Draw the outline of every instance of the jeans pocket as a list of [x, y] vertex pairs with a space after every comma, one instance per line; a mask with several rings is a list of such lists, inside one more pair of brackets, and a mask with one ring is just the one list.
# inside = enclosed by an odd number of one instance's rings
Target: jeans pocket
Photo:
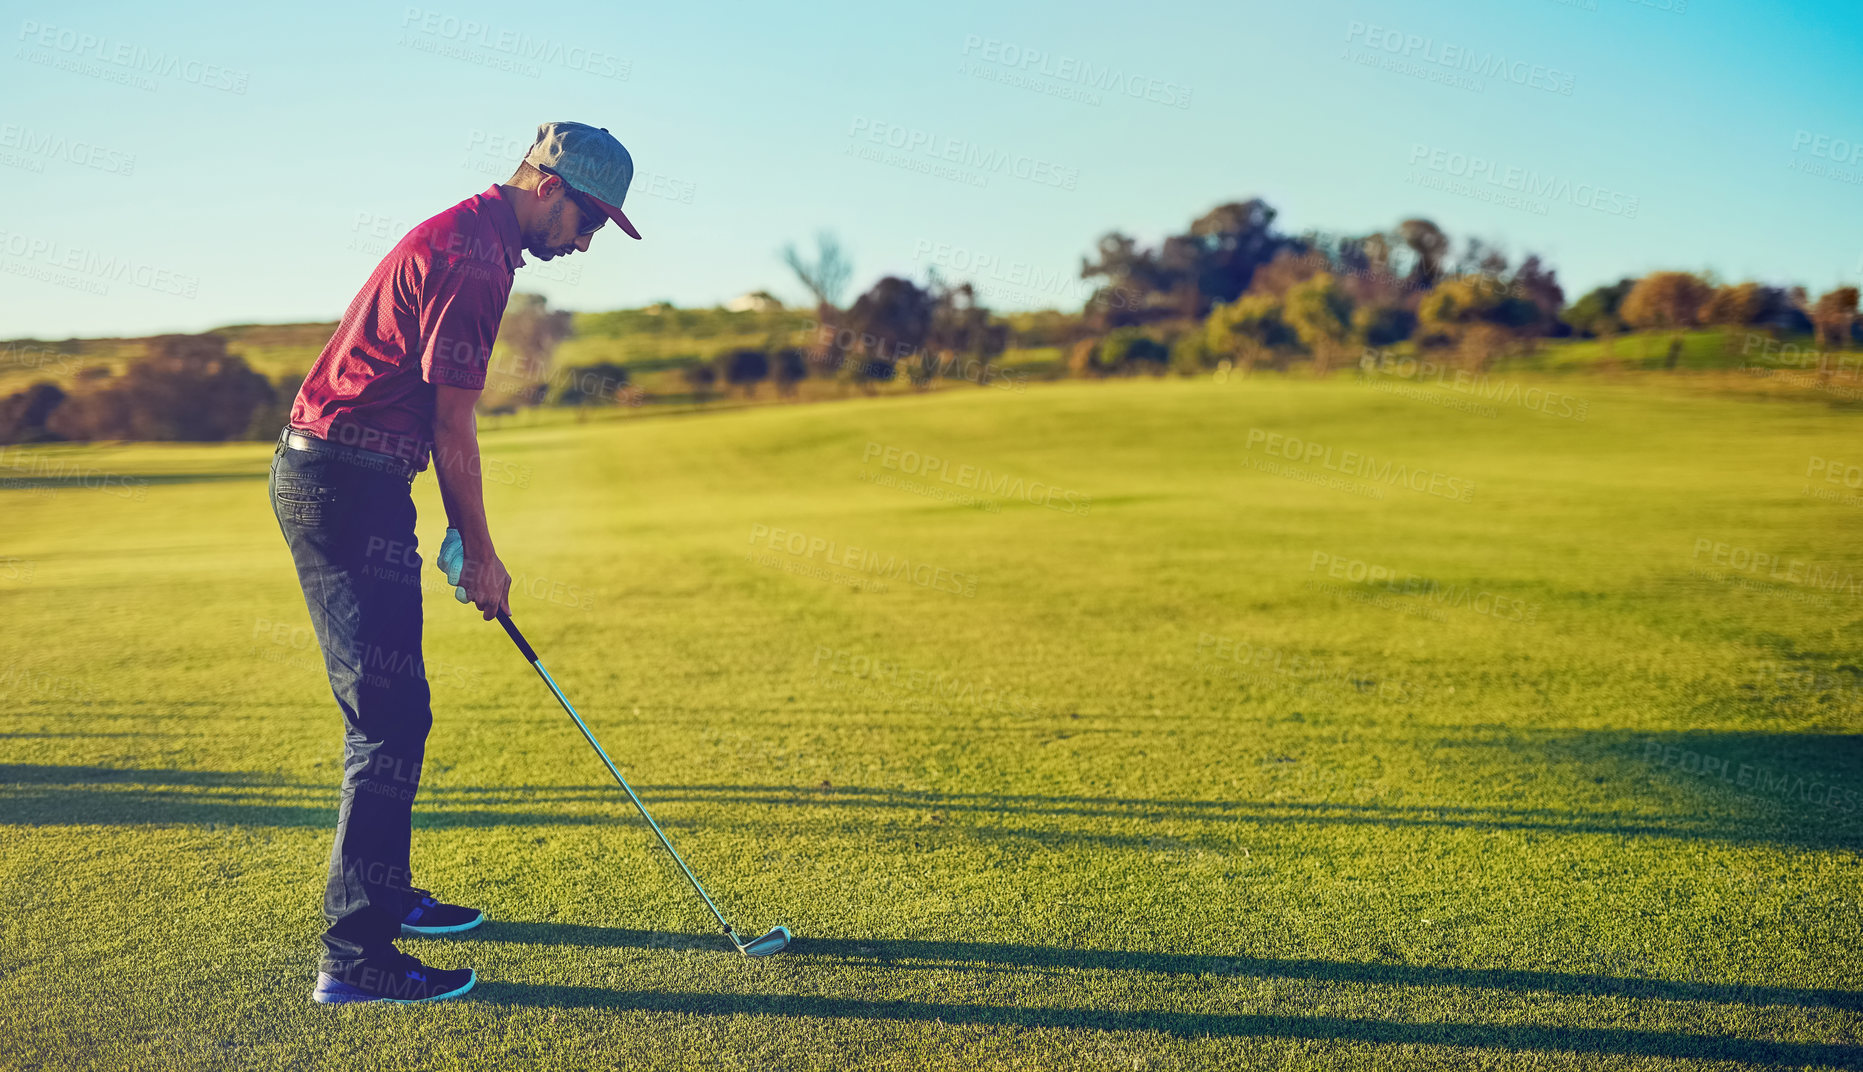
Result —
[[336, 489], [328, 484], [274, 471], [271, 490], [275, 512], [281, 521], [297, 526], [316, 527], [326, 524], [334, 514], [337, 501]]

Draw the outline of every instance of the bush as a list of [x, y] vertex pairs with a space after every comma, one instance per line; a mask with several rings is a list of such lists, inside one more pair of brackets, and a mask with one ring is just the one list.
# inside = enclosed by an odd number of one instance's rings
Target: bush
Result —
[[742, 389], [747, 396], [754, 392], [756, 384], [768, 377], [770, 365], [768, 356], [764, 351], [752, 348], [742, 348], [729, 351], [719, 357], [716, 362], [719, 374], [728, 384]]
[[792, 395], [795, 390], [795, 385], [807, 376], [808, 368], [805, 354], [800, 348], [788, 347], [776, 351], [772, 356], [772, 367], [770, 375], [781, 395]]
[[1194, 376], [1214, 367], [1215, 361], [1206, 344], [1204, 334], [1194, 331], [1179, 336], [1170, 346], [1170, 367], [1181, 376]]
[[210, 335], [170, 335], [151, 339], [147, 358], [131, 364], [125, 374], [103, 389], [70, 397], [51, 411], [46, 427], [52, 434], [70, 440], [221, 441], [243, 437], [252, 426], [255, 411], [275, 400], [276, 390], [262, 375], [250, 369], [241, 357], [227, 354], [224, 337]]
[[1094, 367], [1103, 374], [1128, 369], [1140, 361], [1162, 366], [1169, 358], [1169, 352], [1163, 344], [1151, 338], [1135, 327], [1123, 327], [1110, 332], [1099, 344], [1093, 358]]
[[32, 385], [25, 390], [0, 401], [0, 445], [40, 442], [55, 438], [46, 426], [47, 418], [67, 397], [64, 391], [51, 382], [40, 382]]

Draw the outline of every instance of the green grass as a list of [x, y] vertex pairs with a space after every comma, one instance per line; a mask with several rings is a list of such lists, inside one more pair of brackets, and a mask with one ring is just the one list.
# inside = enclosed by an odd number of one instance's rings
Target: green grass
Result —
[[[415, 866], [425, 885], [486, 908], [492, 921], [469, 940], [410, 942], [419, 956], [481, 972], [471, 999], [424, 1008], [323, 1008], [308, 1004], [341, 728], [302, 627], [307, 619], [264, 495], [264, 445], [49, 448], [1, 456], [0, 650], [0, 1065], [24, 1068], [1597, 1068], [1863, 1066], [1860, 597], [1810, 580], [1863, 574], [1858, 490], [1806, 495], [1809, 457], [1863, 461], [1856, 415], [1821, 403], [1752, 400], [1586, 382], [1584, 422], [1508, 407], [1488, 418], [1357, 385], [1257, 379], [1084, 383], [493, 431], [488, 499], [501, 550], [526, 587], [514, 616], [730, 914], [751, 932], [781, 921], [802, 936], [792, 953], [755, 963], [721, 952], [695, 899], [502, 633], [430, 589], [427, 647], [437, 715], [417, 819]], [[1088, 498], [1084, 514], [976, 490], [974, 504], [883, 486], [868, 444], [934, 454]], [[972, 597], [839, 569], [864, 587], [785, 571], [797, 558], [751, 546], [767, 526], [910, 559], [975, 581]], [[1270, 432], [1472, 483], [1468, 503], [1308, 465], [1300, 479], [1263, 470]], [[1715, 564], [1717, 542], [1808, 564], [1774, 579]], [[429, 554], [444, 527], [431, 479], [418, 484]], [[1704, 755], [1733, 777], [1789, 786], [1763, 791], [1697, 773]], [[1354, 560], [1392, 570], [1396, 588], [1354, 581]], [[1840, 787], [1837, 808], [1806, 801], [1811, 784]]]

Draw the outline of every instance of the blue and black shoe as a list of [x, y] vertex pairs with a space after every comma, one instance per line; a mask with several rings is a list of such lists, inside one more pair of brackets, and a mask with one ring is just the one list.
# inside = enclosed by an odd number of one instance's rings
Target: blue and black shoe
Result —
[[427, 890], [415, 889], [413, 893], [418, 897], [418, 901], [401, 923], [401, 934], [405, 937], [427, 937], [454, 934], [470, 930], [480, 925], [485, 918], [481, 910], [436, 901]]
[[360, 965], [344, 971], [340, 977], [320, 971], [312, 997], [313, 1002], [332, 1004], [383, 1002], [404, 1004], [440, 1001], [458, 997], [470, 991], [477, 980], [472, 969], [439, 969], [428, 967], [412, 956], [401, 955], [385, 963]]

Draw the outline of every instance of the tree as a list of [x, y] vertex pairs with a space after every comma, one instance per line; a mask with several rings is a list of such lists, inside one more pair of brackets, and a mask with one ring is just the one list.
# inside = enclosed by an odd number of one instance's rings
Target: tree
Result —
[[1322, 272], [1297, 285], [1289, 291], [1285, 300], [1283, 317], [1315, 359], [1315, 372], [1325, 374], [1342, 350], [1351, 331], [1352, 306], [1349, 299], [1330, 272]]
[[932, 325], [934, 300], [932, 295], [907, 279], [890, 276], [883, 278], [856, 300], [843, 319], [844, 328], [851, 338], [852, 350], [860, 359], [854, 369], [858, 380], [888, 381], [894, 378], [896, 361], [923, 351]]
[[[981, 385], [989, 382], [991, 365], [1007, 348], [1009, 338], [1008, 325], [993, 320], [986, 308], [977, 304], [972, 284], [946, 285], [934, 275], [928, 288], [932, 301], [920, 371], [925, 382], [936, 377], [953, 374]], [[915, 374], [915, 383], [922, 378]]]
[[1538, 322], [1541, 309], [1533, 302], [1516, 294], [1511, 286], [1492, 276], [1474, 275], [1445, 279], [1423, 297], [1418, 306], [1418, 335], [1426, 345], [1453, 346], [1475, 369], [1484, 369]]
[[1670, 271], [1651, 273], [1635, 283], [1623, 300], [1618, 315], [1632, 328], [1677, 330], [1697, 326], [1701, 321], [1701, 313], [1712, 293], [1712, 287], [1693, 273]]
[[1574, 330], [1583, 335], [1594, 337], [1613, 335], [1624, 331], [1627, 326], [1620, 316], [1620, 308], [1625, 297], [1635, 284], [1634, 280], [1626, 278], [1614, 284], [1596, 287], [1566, 309], [1561, 318]]
[[1427, 219], [1415, 218], [1403, 221], [1398, 225], [1397, 236], [1413, 256], [1409, 279], [1410, 288], [1419, 292], [1427, 291], [1443, 277], [1445, 263], [1451, 244], [1447, 235], [1435, 224]]
[[786, 347], [776, 350], [772, 355], [772, 367], [770, 375], [780, 396], [793, 397], [796, 391], [796, 384], [807, 377], [807, 364], [804, 352], [797, 347]]
[[1278, 252], [1271, 261], [1254, 273], [1249, 293], [1265, 295], [1284, 300], [1290, 290], [1315, 276], [1329, 271], [1332, 265], [1326, 254], [1319, 250], [1308, 248], [1286, 248]]
[[1245, 368], [1275, 357], [1281, 349], [1295, 342], [1298, 338], [1283, 318], [1283, 304], [1276, 298], [1261, 294], [1246, 294], [1231, 303], [1216, 306], [1205, 322], [1205, 343], [1210, 353], [1219, 357], [1231, 357]]
[[1217, 303], [1233, 301], [1249, 289], [1255, 270], [1269, 262], [1286, 244], [1287, 240], [1272, 229], [1278, 212], [1258, 197], [1244, 202], [1230, 202], [1215, 207], [1191, 224], [1188, 236], [1196, 252], [1194, 269], [1198, 303], [1195, 314], [1204, 315]]
[[717, 380], [717, 371], [713, 365], [700, 361], [695, 361], [681, 368], [681, 376], [692, 390], [695, 400], [702, 404], [707, 401]]
[[1787, 288], [1766, 286], [1761, 288], [1762, 309], [1755, 319], [1756, 325], [1784, 334], [1803, 334], [1812, 331], [1813, 327], [1807, 307], [1810, 302], [1803, 286]]
[[1352, 337], [1362, 345], [1377, 348], [1389, 347], [1410, 337], [1415, 330], [1417, 318], [1413, 313], [1396, 305], [1359, 305], [1352, 314]]
[[1169, 365], [1172, 370], [1183, 376], [1194, 376], [1215, 365], [1208, 348], [1206, 334], [1201, 331], [1191, 331], [1174, 338], [1169, 348]]
[[1537, 254], [1529, 254], [1508, 280], [1508, 284], [1513, 296], [1530, 304], [1535, 312], [1533, 322], [1526, 327], [1535, 335], [1566, 334], [1560, 314], [1565, 304], [1565, 294], [1556, 277], [1556, 271], [1547, 267]]
[[1105, 279], [1088, 299], [1083, 315], [1089, 330], [1099, 331], [1144, 321], [1155, 303], [1154, 297], [1173, 290], [1178, 280], [1161, 265], [1153, 252], [1138, 246], [1135, 240], [1121, 233], [1113, 232], [1101, 237], [1097, 243], [1098, 261], [1082, 258], [1081, 279]]
[[1082, 260], [1081, 279], [1104, 279], [1089, 300], [1084, 313], [1088, 328], [1096, 332], [1164, 319], [1203, 317], [1216, 304], [1233, 301], [1248, 290], [1258, 268], [1269, 263], [1280, 251], [1298, 244], [1273, 230], [1276, 211], [1259, 198], [1219, 205], [1192, 222], [1186, 233], [1171, 235], [1155, 250], [1142, 247], [1130, 237], [1118, 232], [1106, 233], [1097, 244], [1098, 261]]
[[105, 439], [187, 441], [222, 441], [241, 437], [250, 428], [254, 411], [274, 399], [274, 388], [263, 376], [249, 368], [243, 358], [227, 353], [224, 336], [208, 335], [165, 335], [149, 340], [147, 357], [130, 364], [125, 374], [103, 389], [72, 396], [50, 412], [46, 430], [61, 438], [77, 441]]
[[812, 261], [804, 258], [792, 244], [785, 245], [781, 256], [804, 287], [813, 295], [820, 309], [836, 309], [852, 275], [852, 262], [842, 248], [837, 237], [830, 231], [824, 230], [817, 234], [817, 254]]
[[[1828, 349], [1841, 347], [1849, 344], [1858, 313], [1859, 291], [1857, 287], [1847, 286], [1833, 289], [1820, 297], [1812, 308], [1811, 317], [1820, 349]], [[1827, 363], [1821, 359], [1821, 372]]]
[[1715, 288], [1699, 312], [1701, 323], [1731, 326], [1742, 326], [1754, 323], [1765, 310], [1766, 296], [1758, 283], [1749, 282]]
[[502, 318], [497, 338], [495, 358], [488, 363], [485, 388], [481, 394], [480, 409], [486, 412], [514, 412], [521, 407], [535, 404], [547, 394], [554, 352], [561, 343], [573, 335], [572, 316], [567, 310], [551, 310], [542, 294], [520, 293], [511, 296]]
[[1093, 362], [1098, 372], [1107, 373], [1130, 369], [1140, 362], [1152, 363], [1160, 367], [1168, 360], [1169, 354], [1165, 345], [1146, 335], [1141, 329], [1134, 327], [1122, 327], [1108, 334], [1097, 347]]
[[53, 410], [66, 400], [67, 394], [53, 382], [43, 381], [31, 385], [26, 389], [0, 401], [0, 445], [39, 442], [54, 438], [47, 428], [46, 423]]
[[768, 356], [764, 351], [752, 348], [737, 348], [729, 351], [719, 357], [717, 363], [719, 374], [727, 383], [740, 389], [747, 398], [754, 395], [756, 384], [767, 377], [769, 370]]

